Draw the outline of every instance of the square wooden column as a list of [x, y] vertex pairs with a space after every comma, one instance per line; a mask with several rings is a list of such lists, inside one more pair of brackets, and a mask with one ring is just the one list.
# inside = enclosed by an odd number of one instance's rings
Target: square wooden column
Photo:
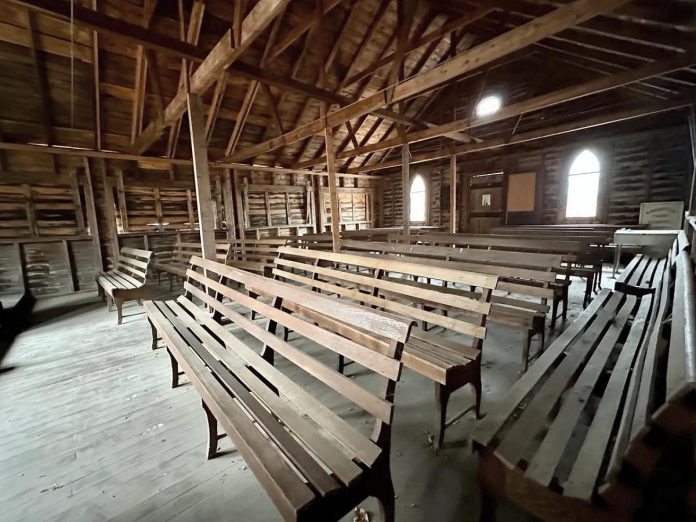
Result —
[[404, 144], [402, 147], [402, 216], [403, 234], [407, 241], [410, 234], [410, 149], [408, 144]]
[[200, 96], [188, 93], [187, 99], [194, 174], [202, 251], [202, 257], [216, 262], [216, 255], [214, 221], [214, 209], [211, 196], [210, 173], [208, 160], [205, 127], [205, 117]]
[[450, 159], [450, 233], [457, 233], [457, 218], [458, 220], [457, 211], [457, 173], [456, 156], [452, 155]]
[[326, 125], [325, 130], [325, 134], [327, 165], [328, 178], [330, 202], [332, 242], [333, 251], [336, 252], [340, 249], [340, 213], [337, 189], [337, 178], [335, 162], [334, 137], [332, 128]]

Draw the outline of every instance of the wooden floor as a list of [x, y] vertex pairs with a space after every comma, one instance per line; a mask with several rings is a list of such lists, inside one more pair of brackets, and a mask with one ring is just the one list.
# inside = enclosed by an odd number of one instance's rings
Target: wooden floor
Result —
[[[125, 305], [123, 325], [117, 327], [115, 317], [93, 294], [40, 300], [35, 307], [35, 325], [18, 337], [2, 364], [0, 375], [0, 521], [97, 521], [102, 520], [137, 521], [277, 521], [281, 518], [240, 457], [223, 441], [222, 448], [230, 450], [215, 460], [204, 460], [206, 428], [198, 396], [189, 384], [172, 390], [169, 386], [169, 361], [165, 350], [150, 351], [150, 330], [140, 307], [133, 302]], [[397, 497], [397, 521], [457, 522], [478, 520], [478, 494], [475, 477], [475, 459], [466, 440], [472, 423], [473, 393], [466, 387], [453, 396], [449, 414], [463, 413], [447, 431], [445, 447], [436, 455], [427, 444], [434, 422], [432, 383], [407, 370], [398, 387], [392, 462]], [[519, 374], [521, 333], [492, 327], [485, 347], [483, 412], [502, 395]], [[524, 514], [506, 505], [499, 514], [500, 522], [529, 520]], [[572, 288], [573, 316], [578, 314], [584, 283], [576, 282]], [[374, 504], [369, 500], [364, 507], [374, 512]]]

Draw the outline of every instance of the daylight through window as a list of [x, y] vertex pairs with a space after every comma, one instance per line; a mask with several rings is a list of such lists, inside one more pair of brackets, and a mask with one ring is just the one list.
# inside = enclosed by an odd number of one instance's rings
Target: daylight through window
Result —
[[600, 162], [596, 155], [585, 148], [576, 158], [572, 164], [569, 171], [567, 196], [566, 213], [566, 218], [591, 218], [596, 217], [599, 186], [600, 170]]
[[426, 188], [424, 180], [421, 175], [417, 175], [412, 182], [410, 192], [410, 222], [425, 222], [426, 216]]

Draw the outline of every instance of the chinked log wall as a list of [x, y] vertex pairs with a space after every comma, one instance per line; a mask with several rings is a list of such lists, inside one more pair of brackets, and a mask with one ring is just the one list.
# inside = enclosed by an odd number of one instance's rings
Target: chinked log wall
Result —
[[[508, 173], [521, 172], [537, 172], [537, 180], [543, 187], [542, 222], [547, 225], [561, 222], [563, 211], [566, 174], [574, 157], [585, 147], [600, 153], [604, 177], [600, 199], [600, 212], [604, 212], [603, 221], [612, 224], [628, 225], [637, 223], [640, 203], [650, 201], [670, 201], [686, 199], [691, 171], [691, 156], [688, 129], [684, 124], [662, 129], [598, 138], [571, 136], [552, 146], [526, 148], [480, 159], [465, 155], [458, 158], [458, 171], [460, 175], [501, 171]], [[449, 217], [448, 199], [440, 197], [449, 190], [449, 163], [414, 165], [411, 169], [412, 175], [424, 173], [430, 190], [430, 224], [437, 225], [447, 224]], [[381, 180], [380, 215], [379, 226], [396, 226], [401, 224], [401, 174], [396, 172]], [[460, 215], [460, 231], [466, 231], [468, 226], [465, 215]], [[466, 185], [461, 176], [459, 184], [463, 191]]]

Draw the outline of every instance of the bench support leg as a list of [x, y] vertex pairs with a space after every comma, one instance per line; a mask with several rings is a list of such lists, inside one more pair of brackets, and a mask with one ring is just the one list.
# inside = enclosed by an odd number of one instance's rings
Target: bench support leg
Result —
[[396, 511], [396, 502], [394, 490], [394, 485], [391, 479], [391, 474], [388, 467], [387, 470], [388, 475], [385, 477], [379, 491], [375, 493], [375, 497], [379, 506], [379, 519], [385, 522], [394, 522]]
[[561, 296], [557, 295], [554, 295], [553, 300], [552, 317], [551, 321], [550, 328], [555, 329], [558, 312], [558, 306], [561, 299]]
[[158, 335], [157, 330], [152, 322], [148, 319], [149, 324], [150, 324], [152, 336], [152, 342], [151, 347], [154, 351], [157, 347]]
[[107, 310], [108, 312], [112, 312], [113, 310], [113, 300], [111, 296], [107, 294], [106, 298], [107, 306]]
[[217, 454], [217, 449], [219, 437], [218, 434], [218, 424], [217, 420], [205, 403], [204, 401], [201, 401], [202, 407], [206, 414], [208, 427], [208, 435], [207, 460], [214, 459]]
[[114, 298], [113, 301], [117, 311], [117, 324], [120, 325], [122, 324], [122, 311], [123, 299], [118, 298]]
[[172, 388], [178, 387], [179, 383], [179, 377], [181, 374], [179, 371], [179, 367], [178, 362], [169, 349], [167, 349], [170, 358], [171, 366], [171, 384]]
[[447, 386], [435, 382], [435, 399], [438, 417], [437, 422], [437, 426], [435, 440], [435, 449], [439, 449], [442, 445], [444, 441], [444, 433], [446, 425], [446, 419], [447, 407], [451, 391]]

